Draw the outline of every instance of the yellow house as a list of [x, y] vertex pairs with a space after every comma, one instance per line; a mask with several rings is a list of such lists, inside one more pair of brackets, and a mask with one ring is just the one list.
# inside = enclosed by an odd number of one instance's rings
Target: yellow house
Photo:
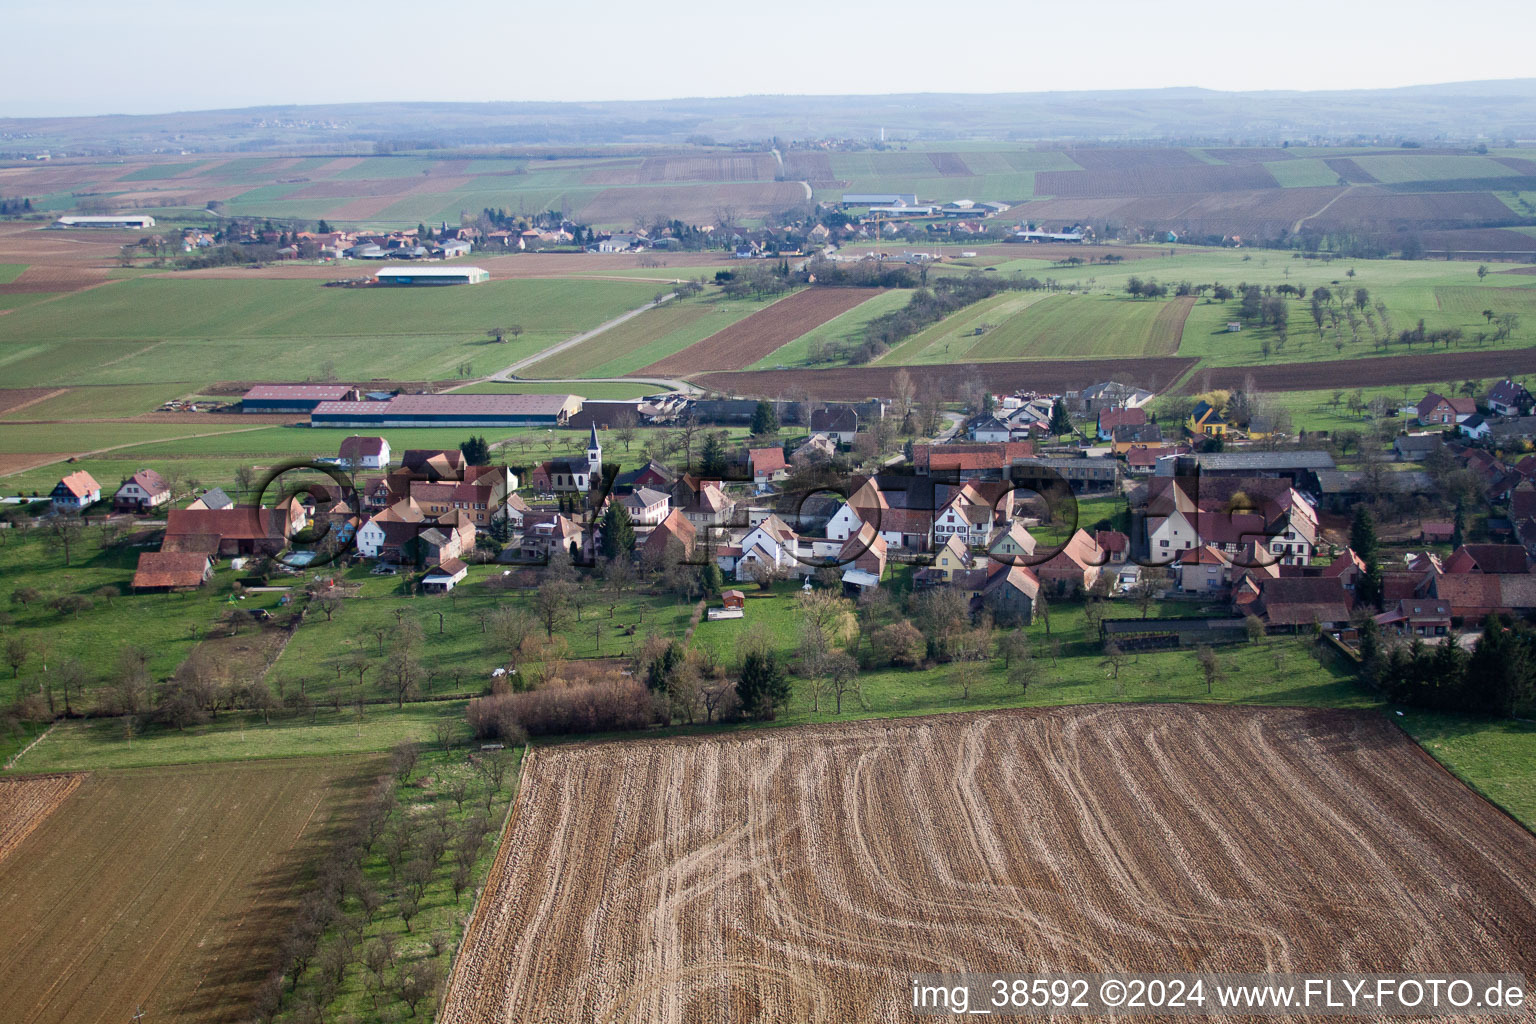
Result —
[[1216, 407], [1205, 401], [1199, 401], [1184, 424], [1191, 433], [1205, 436], [1225, 436], [1229, 432], [1230, 426]]
[[970, 568], [970, 557], [967, 548], [957, 535], [951, 535], [935, 556], [934, 567], [941, 572], [945, 581], [953, 580], [955, 572]]

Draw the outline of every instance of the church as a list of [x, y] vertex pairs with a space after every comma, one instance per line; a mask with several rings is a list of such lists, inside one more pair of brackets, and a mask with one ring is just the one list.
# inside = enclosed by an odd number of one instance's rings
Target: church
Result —
[[594, 425], [591, 430], [585, 459], [577, 458], [563, 458], [546, 461], [535, 468], [531, 475], [531, 486], [540, 492], [567, 492], [584, 493], [602, 479], [602, 450]]

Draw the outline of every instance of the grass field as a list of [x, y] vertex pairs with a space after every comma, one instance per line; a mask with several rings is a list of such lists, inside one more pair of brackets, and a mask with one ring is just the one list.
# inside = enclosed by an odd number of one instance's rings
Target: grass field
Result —
[[1180, 331], [1164, 327], [1159, 321], [1173, 304], [1110, 296], [1057, 294], [1002, 321], [963, 354], [974, 360], [1170, 355], [1177, 351]]
[[149, 384], [78, 387], [59, 390], [60, 394], [34, 402], [22, 409], [10, 410], [4, 391], [0, 391], [0, 419], [13, 420], [70, 420], [99, 417], [104, 418], [130, 417], [153, 411], [166, 401], [186, 395], [189, 390], [183, 385], [147, 383]]
[[1536, 724], [1432, 712], [1416, 709], [1404, 709], [1401, 716], [1393, 718], [1434, 757], [1490, 801], [1507, 811], [1531, 829], [1536, 830]]
[[[460, 289], [328, 289], [313, 281], [141, 278], [75, 294], [56, 302], [17, 309], [0, 321], [0, 372], [13, 387], [53, 384], [140, 384], [152, 381], [200, 383], [218, 379], [305, 380], [327, 363], [338, 376], [359, 379], [440, 379], [453, 377], [460, 363], [470, 363], [472, 373], [491, 372], [645, 303], [655, 294], [650, 283], [592, 279], [531, 279], [498, 281]], [[485, 334], [491, 327], [515, 325], [525, 328], [516, 340], [494, 345]], [[58, 339], [57, 323], [70, 322], [69, 338]]]
[[947, 363], [960, 359], [985, 336], [985, 330], [996, 325], [1035, 304], [1056, 297], [1047, 291], [1030, 292], [1004, 292], [967, 307], [903, 340], [875, 362], [881, 365], [909, 365], [927, 363]]
[[610, 382], [545, 383], [538, 381], [521, 380], [514, 382], [486, 382], [459, 389], [462, 393], [481, 394], [523, 393], [532, 394], [550, 394], [579, 393], [585, 398], [595, 400], [615, 400], [634, 399], [666, 391], [654, 384]]
[[626, 375], [667, 357], [737, 322], [767, 306], [771, 300], [735, 300], [716, 297], [670, 302], [645, 312], [580, 344], [524, 369], [523, 375], [541, 377], [605, 377]]
[[0, 866], [0, 910], [8, 924], [0, 933], [0, 983], [17, 1018], [37, 1024], [120, 1021], [142, 1008], [147, 1019], [171, 1022], [242, 1022], [299, 893], [305, 866], [319, 851], [331, 826], [346, 819], [360, 778], [377, 769], [377, 761], [332, 758], [226, 766], [208, 766], [92, 774]]

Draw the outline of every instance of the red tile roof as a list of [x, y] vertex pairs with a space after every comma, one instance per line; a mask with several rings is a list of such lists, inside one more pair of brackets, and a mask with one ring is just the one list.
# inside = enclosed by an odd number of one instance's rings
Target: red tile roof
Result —
[[101, 486], [89, 473], [83, 470], [79, 470], [69, 474], [62, 478], [60, 482], [64, 489], [78, 498], [83, 499], [93, 492], [99, 492]]
[[133, 588], [194, 587], [203, 585], [209, 562], [207, 554], [159, 551], [141, 553], [132, 583]]

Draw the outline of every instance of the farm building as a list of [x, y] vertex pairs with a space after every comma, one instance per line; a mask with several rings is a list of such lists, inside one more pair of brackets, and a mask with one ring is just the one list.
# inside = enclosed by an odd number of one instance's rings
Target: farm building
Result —
[[164, 591], [201, 587], [212, 574], [211, 560], [207, 554], [198, 552], [183, 553], [167, 551], [141, 552], [131, 588], [136, 592]]
[[343, 465], [348, 465], [360, 468], [377, 469], [387, 468], [391, 460], [391, 450], [387, 439], [379, 436], [352, 435], [340, 444], [338, 456]]
[[378, 271], [374, 279], [376, 284], [390, 286], [438, 286], [482, 283], [489, 280], [489, 273], [480, 267], [465, 266], [461, 267], [417, 267], [385, 268]]
[[155, 226], [156, 222], [152, 216], [139, 214], [133, 215], [93, 216], [68, 215], [59, 217], [52, 226], [56, 228], [147, 228]]
[[358, 399], [358, 390], [348, 385], [334, 384], [276, 384], [254, 386], [243, 396], [241, 406], [243, 413], [309, 413], [322, 403], [355, 403]]
[[873, 193], [850, 193], [842, 195], [841, 202], [844, 207], [861, 206], [914, 206], [917, 202], [917, 194]]
[[582, 398], [573, 395], [479, 394], [398, 395], [385, 402], [326, 401], [314, 406], [309, 421], [313, 427], [476, 427], [563, 426], [582, 406]]
[[422, 588], [428, 593], [445, 593], [451, 590], [466, 577], [468, 566], [459, 558], [446, 558], [422, 578]]

